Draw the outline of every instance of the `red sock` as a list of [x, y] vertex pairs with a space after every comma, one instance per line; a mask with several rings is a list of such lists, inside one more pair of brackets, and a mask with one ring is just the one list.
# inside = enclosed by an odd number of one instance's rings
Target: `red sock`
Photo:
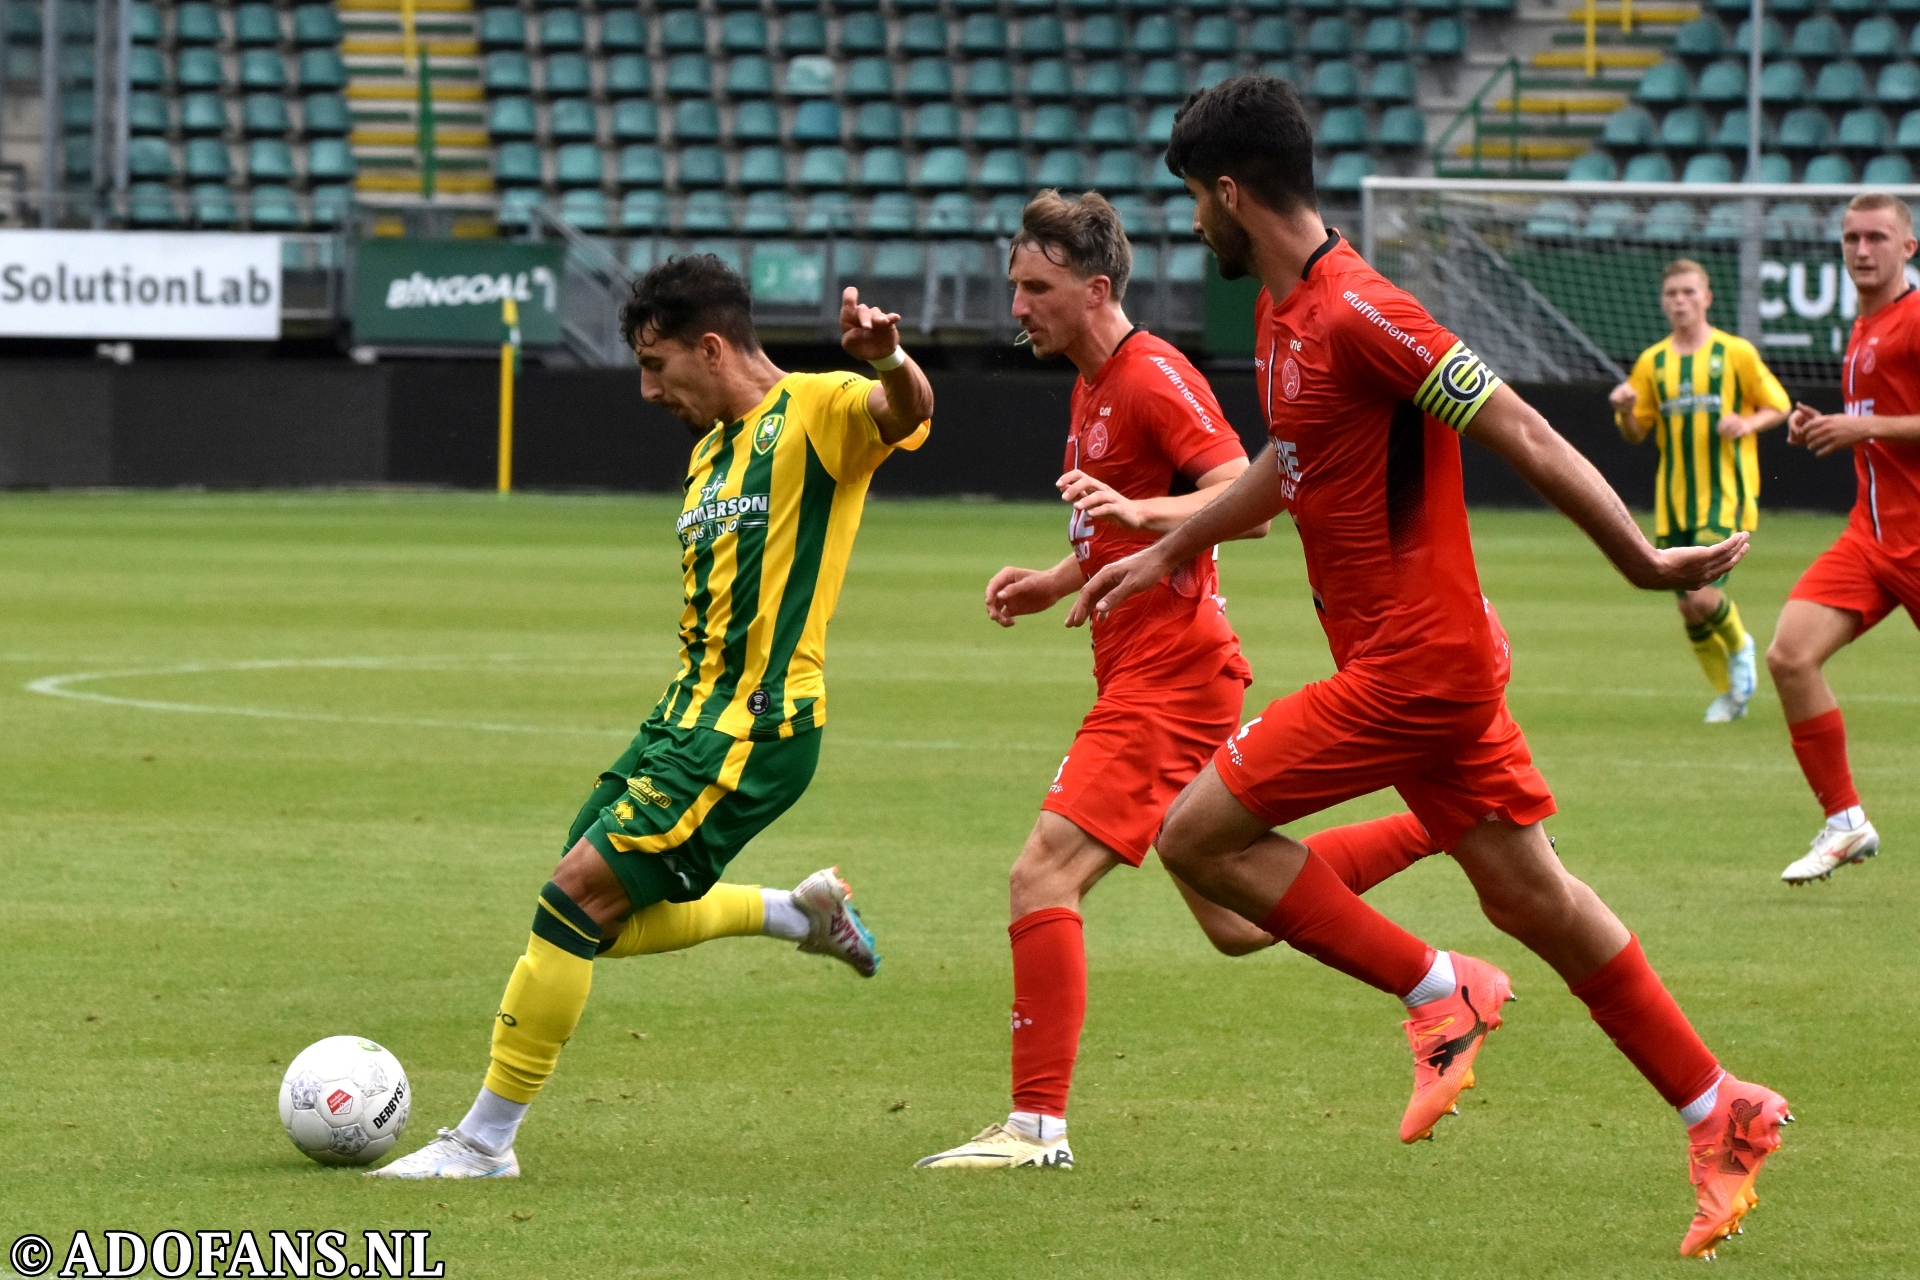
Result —
[[1853, 784], [1847, 758], [1845, 730], [1841, 711], [1837, 709], [1789, 725], [1792, 747], [1805, 776], [1825, 814], [1829, 816], [1858, 805], [1860, 801]]
[[1439, 852], [1421, 821], [1410, 812], [1405, 811], [1382, 818], [1333, 828], [1302, 838], [1309, 848], [1319, 855], [1348, 888], [1359, 895], [1431, 854]]
[[1721, 1069], [1646, 959], [1636, 936], [1597, 972], [1569, 989], [1588, 1006], [1592, 1017], [1670, 1106], [1682, 1107], [1694, 1101], [1717, 1081]]
[[1400, 998], [1413, 990], [1427, 974], [1435, 959], [1435, 951], [1360, 900], [1313, 849], [1290, 887], [1259, 927], [1322, 963]]
[[1086, 974], [1082, 916], [1069, 908], [1041, 908], [1023, 916], [1009, 927], [1013, 958], [1015, 998], [1012, 1009], [1012, 1053], [1013, 1109], [1064, 1118], [1073, 1069], [1086, 1009]]

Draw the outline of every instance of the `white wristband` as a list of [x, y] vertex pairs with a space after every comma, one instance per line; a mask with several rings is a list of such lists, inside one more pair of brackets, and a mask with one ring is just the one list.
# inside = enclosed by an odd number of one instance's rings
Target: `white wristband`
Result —
[[905, 363], [907, 357], [903, 348], [897, 344], [893, 351], [886, 356], [869, 362], [872, 368], [878, 372], [887, 372], [898, 368]]

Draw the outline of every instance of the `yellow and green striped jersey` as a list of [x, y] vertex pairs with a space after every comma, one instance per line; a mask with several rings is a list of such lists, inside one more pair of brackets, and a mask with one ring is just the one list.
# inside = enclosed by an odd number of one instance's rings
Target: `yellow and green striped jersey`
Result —
[[684, 728], [706, 727], [740, 739], [769, 740], [817, 728], [827, 716], [824, 668], [826, 626], [836, 607], [872, 473], [895, 448], [917, 449], [927, 436], [929, 422], [893, 447], [885, 443], [867, 405], [874, 380], [841, 372], [787, 374], [744, 418], [717, 426], [694, 447], [676, 530], [683, 549], [684, 607], [681, 622], [681, 667], [652, 714], [651, 721]]
[[1629, 378], [1636, 392], [1635, 418], [1654, 433], [1660, 455], [1655, 500], [1655, 536], [1712, 530], [1722, 535], [1757, 528], [1759, 480], [1757, 440], [1751, 434], [1732, 441], [1720, 436], [1716, 426], [1724, 413], [1747, 414], [1762, 406], [1787, 411], [1792, 401], [1749, 341], [1712, 328], [1705, 344], [1693, 354], [1677, 354], [1671, 335], [1641, 353]]

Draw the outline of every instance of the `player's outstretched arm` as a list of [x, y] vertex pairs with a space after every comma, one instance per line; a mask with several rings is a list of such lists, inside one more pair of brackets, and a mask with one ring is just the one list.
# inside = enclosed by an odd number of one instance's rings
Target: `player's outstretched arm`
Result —
[[1012, 627], [1018, 616], [1042, 612], [1078, 590], [1084, 584], [1084, 575], [1075, 555], [1070, 554], [1050, 569], [1038, 570], [1008, 566], [996, 573], [986, 587], [985, 606], [989, 617], [1003, 627]]
[[899, 315], [860, 302], [857, 288], [845, 288], [840, 318], [843, 348], [858, 358], [873, 364], [881, 384], [870, 393], [868, 405], [884, 441], [891, 446], [906, 438], [933, 415], [934, 401], [932, 386], [919, 366], [899, 345]]
[[[1077, 469], [1068, 471], [1055, 481], [1063, 499], [1087, 517], [1129, 529], [1167, 534], [1223, 493], [1250, 464], [1245, 458], [1236, 458], [1210, 469], [1195, 479], [1196, 490], [1188, 494], [1131, 500], [1103, 482]], [[1237, 537], [1245, 539], [1262, 538], [1271, 530], [1268, 521], [1242, 531]]]
[[1805, 445], [1817, 456], [1823, 457], [1869, 439], [1920, 441], [1920, 415], [1894, 416], [1865, 416], [1842, 414], [1824, 414], [1803, 403], [1797, 403], [1789, 419], [1789, 443]]
[[1067, 627], [1083, 626], [1094, 613], [1104, 616], [1129, 597], [1151, 587], [1175, 568], [1219, 543], [1232, 540], [1273, 519], [1284, 507], [1279, 471], [1271, 442], [1244, 472], [1214, 500], [1152, 546], [1103, 568], [1082, 588], [1067, 616]]
[[1496, 452], [1553, 505], [1586, 532], [1617, 569], [1635, 586], [1650, 589], [1698, 589], [1725, 573], [1746, 553], [1749, 535], [1740, 531], [1716, 545], [1657, 550], [1649, 543], [1624, 504], [1596, 468], [1508, 386], [1502, 384], [1467, 425], [1462, 433]]

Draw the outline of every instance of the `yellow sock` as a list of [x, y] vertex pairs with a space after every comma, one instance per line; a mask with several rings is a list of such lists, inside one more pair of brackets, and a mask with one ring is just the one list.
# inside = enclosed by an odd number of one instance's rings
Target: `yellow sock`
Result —
[[1688, 624], [1686, 629], [1691, 646], [1710, 684], [1717, 693], [1724, 694], [1730, 692], [1729, 652], [1710, 622], [1704, 620], [1699, 623]]
[[1737, 605], [1728, 597], [1723, 596], [1721, 607], [1705, 620], [1730, 655], [1737, 652], [1747, 643], [1749, 636], [1742, 624]]
[[604, 955], [613, 958], [682, 950], [715, 938], [759, 935], [764, 923], [765, 904], [759, 886], [743, 886], [723, 882], [715, 884], [702, 899], [686, 903], [658, 902], [631, 916]]
[[485, 1083], [495, 1094], [517, 1103], [531, 1103], [556, 1068], [561, 1048], [574, 1032], [591, 990], [594, 952], [600, 941], [599, 927], [562, 891], [550, 882], [542, 889], [526, 954], [517, 961], [494, 1022], [490, 1066]]

